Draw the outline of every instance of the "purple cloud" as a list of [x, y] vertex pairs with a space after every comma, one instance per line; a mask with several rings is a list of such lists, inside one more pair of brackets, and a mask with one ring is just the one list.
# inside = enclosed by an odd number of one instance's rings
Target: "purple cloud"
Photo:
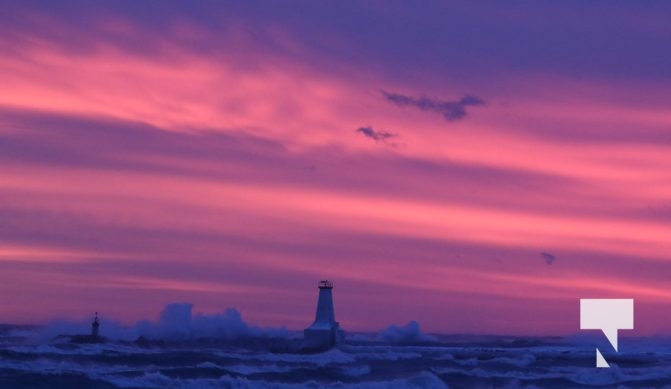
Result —
[[372, 128], [374, 127], [368, 126], [364, 126], [366, 127], [361, 127], [356, 130], [356, 132], [361, 134], [366, 137], [367, 137], [376, 141], [385, 141], [391, 138], [399, 136], [398, 135], [382, 130], [376, 130]]
[[464, 95], [460, 100], [451, 101], [441, 100], [424, 96], [418, 97], [413, 97], [396, 93], [382, 91], [383, 96], [389, 101], [398, 106], [404, 107], [408, 106], [417, 108], [421, 110], [441, 113], [447, 121], [454, 121], [464, 119], [467, 115], [466, 107], [481, 106], [485, 104], [484, 100], [478, 97], [470, 95]]
[[546, 252], [541, 252], [540, 255], [548, 265], [552, 265], [556, 259], [556, 256], [550, 253]]

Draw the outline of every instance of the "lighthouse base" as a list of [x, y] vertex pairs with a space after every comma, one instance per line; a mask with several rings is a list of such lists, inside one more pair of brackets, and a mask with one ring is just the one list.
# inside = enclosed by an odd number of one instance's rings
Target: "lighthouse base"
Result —
[[304, 336], [303, 347], [307, 349], [328, 349], [340, 343], [344, 340], [344, 332], [337, 323], [330, 325], [319, 325], [322, 323], [316, 323], [304, 330]]

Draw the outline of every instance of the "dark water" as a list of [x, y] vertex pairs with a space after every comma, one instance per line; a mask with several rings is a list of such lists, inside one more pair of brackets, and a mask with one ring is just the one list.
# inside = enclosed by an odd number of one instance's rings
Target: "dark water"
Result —
[[291, 388], [316, 387], [349, 388], [567, 388], [582, 387], [648, 388], [671, 387], [671, 350], [669, 342], [651, 339], [621, 339], [620, 353], [600, 347], [611, 368], [595, 369], [595, 346], [583, 340], [550, 338], [521, 339], [496, 337], [439, 337], [437, 342], [401, 345], [377, 342], [362, 335], [351, 336], [349, 341], [337, 349], [315, 354], [305, 354], [271, 351], [258, 342], [251, 342], [201, 341], [158, 344], [142, 347], [130, 342], [113, 341], [103, 344], [71, 344], [66, 341], [32, 344], [25, 329], [18, 332], [9, 330], [0, 335], [0, 388]]

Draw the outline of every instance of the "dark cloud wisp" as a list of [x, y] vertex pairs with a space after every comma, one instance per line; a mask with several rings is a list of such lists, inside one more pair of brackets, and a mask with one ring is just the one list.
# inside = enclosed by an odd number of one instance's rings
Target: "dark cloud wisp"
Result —
[[361, 127], [355, 131], [363, 135], [376, 141], [386, 141], [391, 138], [395, 137], [398, 135], [382, 130], [376, 130], [372, 126], [367, 126]]
[[471, 95], [464, 95], [460, 100], [451, 101], [441, 100], [424, 96], [419, 97], [415, 97], [389, 92], [383, 90], [382, 93], [385, 99], [398, 106], [409, 106], [417, 108], [421, 110], [441, 113], [447, 121], [455, 121], [465, 118], [467, 115], [466, 107], [481, 106], [485, 104], [484, 100], [478, 97]]
[[541, 252], [540, 255], [545, 261], [548, 265], [552, 265], [556, 259], [556, 256], [550, 253], [546, 252]]

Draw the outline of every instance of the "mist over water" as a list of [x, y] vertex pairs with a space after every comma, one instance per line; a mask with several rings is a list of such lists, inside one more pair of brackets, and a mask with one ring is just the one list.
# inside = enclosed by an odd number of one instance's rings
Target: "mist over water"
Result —
[[[418, 322], [412, 321], [404, 325], [391, 325], [376, 333], [348, 333], [345, 342], [330, 350], [313, 353], [303, 352], [289, 346], [300, 342], [303, 334], [283, 328], [260, 328], [246, 323], [238, 310], [230, 308], [214, 314], [195, 314], [191, 303], [174, 303], [166, 305], [157, 320], [144, 320], [127, 327], [105, 317], [101, 322], [102, 343], [72, 343], [65, 335], [88, 334], [91, 322], [54, 321], [42, 326], [4, 326], [0, 328], [0, 388], [271, 388], [327, 387], [334, 388], [530, 388], [599, 387], [635, 388], [671, 386], [671, 340], [622, 338], [619, 353], [609, 348], [606, 338], [597, 332], [561, 338], [425, 334]], [[599, 347], [612, 368], [595, 369], [595, 347]]]
[[[240, 311], [234, 308], [228, 308], [219, 313], [211, 314], [193, 314], [193, 304], [185, 302], [168, 303], [160, 313], [158, 320], [153, 320], [144, 319], [131, 326], [125, 326], [112, 318], [103, 320], [101, 328], [101, 335], [111, 340], [132, 341], [140, 337], [157, 340], [170, 341], [185, 341], [203, 338], [226, 340], [237, 339], [243, 337], [287, 338], [291, 335], [289, 330], [283, 327], [273, 328], [261, 328], [247, 324], [243, 319]], [[60, 335], [77, 335], [90, 333], [91, 321], [70, 321], [59, 319], [48, 323], [27, 334], [26, 340], [35, 343], [49, 343], [56, 337]]]
[[377, 338], [379, 340], [394, 343], [403, 343], [426, 342], [434, 342], [438, 340], [437, 337], [421, 332], [419, 323], [416, 321], [412, 321], [403, 326], [391, 325], [378, 333]]

